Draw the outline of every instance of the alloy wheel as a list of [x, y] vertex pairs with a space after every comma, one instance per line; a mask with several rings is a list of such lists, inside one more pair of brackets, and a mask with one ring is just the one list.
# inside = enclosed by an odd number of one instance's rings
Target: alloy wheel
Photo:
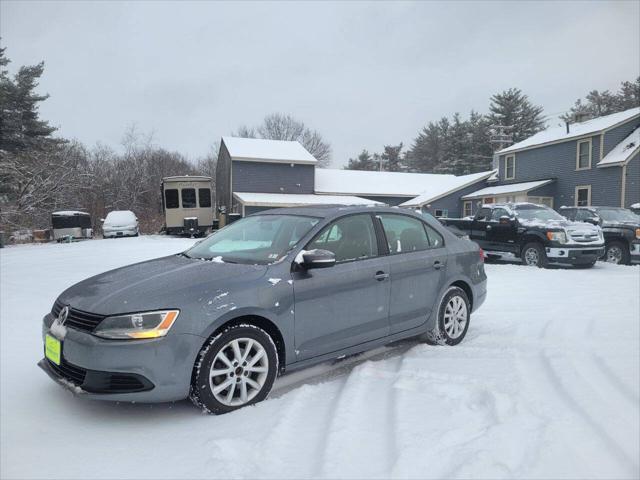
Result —
[[257, 341], [251, 338], [238, 338], [230, 341], [222, 347], [216, 355], [210, 369], [209, 380], [211, 391], [217, 401], [226, 406], [241, 406], [251, 401], [262, 389], [266, 381], [269, 370], [269, 363], [268, 356], [263, 346]]
[[456, 339], [464, 333], [467, 321], [468, 321], [468, 311], [466, 303], [462, 297], [456, 295], [450, 298], [445, 308], [444, 319], [444, 328], [449, 338]]
[[616, 245], [607, 248], [606, 259], [607, 263], [620, 264], [622, 261], [623, 253], [621, 248]]
[[525, 256], [525, 261], [526, 265], [531, 266], [538, 266], [540, 261], [538, 250], [534, 248], [530, 248], [528, 249], [527, 249], [524, 256]]

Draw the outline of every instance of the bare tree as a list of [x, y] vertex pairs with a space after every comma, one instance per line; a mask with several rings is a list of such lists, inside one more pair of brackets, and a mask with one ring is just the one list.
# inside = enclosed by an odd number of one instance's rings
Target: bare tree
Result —
[[329, 166], [331, 162], [331, 146], [322, 136], [318, 131], [309, 129], [303, 122], [296, 119], [289, 115], [279, 113], [275, 113], [266, 116], [261, 125], [255, 128], [250, 128], [246, 126], [242, 126], [232, 135], [247, 138], [259, 138], [276, 140], [299, 141], [318, 161], [319, 166], [325, 168]]

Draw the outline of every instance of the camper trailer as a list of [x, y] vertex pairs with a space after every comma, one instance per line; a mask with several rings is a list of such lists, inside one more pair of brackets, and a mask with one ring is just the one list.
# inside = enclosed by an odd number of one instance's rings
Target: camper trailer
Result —
[[199, 176], [176, 176], [164, 178], [161, 185], [162, 193], [163, 209], [165, 217], [165, 229], [168, 234], [197, 236], [203, 234], [212, 227], [214, 218], [214, 211], [212, 203], [212, 194], [211, 177]]
[[93, 233], [91, 219], [89, 213], [78, 211], [58, 211], [52, 213], [51, 224], [52, 224], [53, 238], [58, 242], [65, 240], [92, 238]]

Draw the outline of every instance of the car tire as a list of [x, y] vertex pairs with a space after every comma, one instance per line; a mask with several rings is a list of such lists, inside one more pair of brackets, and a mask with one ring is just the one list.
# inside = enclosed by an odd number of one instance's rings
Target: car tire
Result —
[[270, 392], [279, 370], [277, 349], [271, 337], [259, 327], [249, 324], [236, 324], [228, 327], [208, 340], [202, 348], [197, 358], [194, 368], [189, 398], [195, 406], [210, 414], [224, 414], [264, 400]]
[[630, 265], [630, 252], [628, 246], [622, 242], [614, 241], [607, 244], [605, 249], [604, 260], [608, 263]]
[[[430, 345], [445, 345], [454, 346], [460, 343], [465, 337], [469, 327], [471, 312], [470, 303], [467, 294], [463, 289], [453, 286], [448, 289], [443, 296], [438, 308], [436, 323], [435, 327], [423, 336], [423, 340]], [[461, 326], [461, 319], [464, 323]]]
[[535, 266], [541, 268], [545, 268], [548, 264], [548, 259], [544, 247], [540, 243], [534, 242], [529, 243], [525, 244], [521, 252], [521, 260], [523, 265], [528, 266]]

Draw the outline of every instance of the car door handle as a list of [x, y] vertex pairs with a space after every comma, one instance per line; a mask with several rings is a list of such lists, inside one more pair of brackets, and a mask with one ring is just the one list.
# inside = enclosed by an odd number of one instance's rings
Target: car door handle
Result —
[[433, 262], [433, 265], [434, 269], [439, 270], [444, 266], [443, 263], [437, 260]]
[[389, 274], [382, 271], [377, 271], [374, 277], [374, 278], [379, 281], [383, 281], [388, 278], [389, 278]]

